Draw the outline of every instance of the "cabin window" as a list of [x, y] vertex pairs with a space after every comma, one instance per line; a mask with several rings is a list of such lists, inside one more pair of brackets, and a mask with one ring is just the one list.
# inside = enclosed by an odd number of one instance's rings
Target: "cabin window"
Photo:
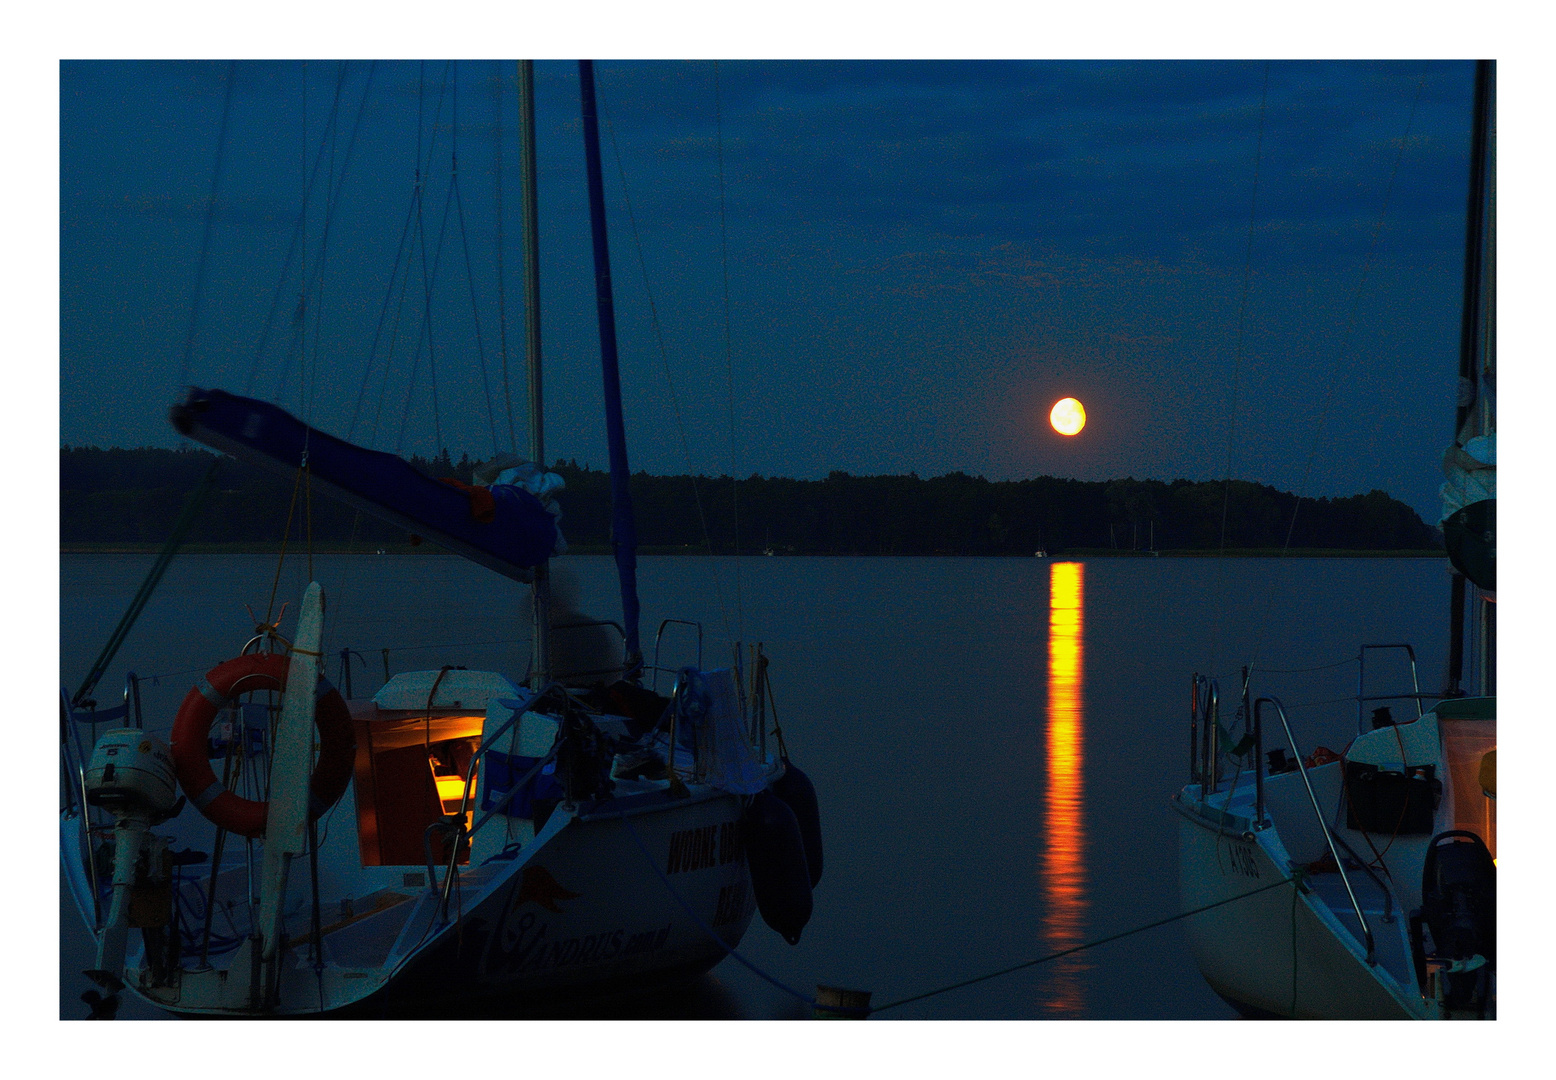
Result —
[[1495, 719], [1445, 718], [1440, 721], [1443, 750], [1452, 788], [1454, 822], [1452, 828], [1474, 832], [1482, 838], [1493, 858], [1497, 856], [1496, 837], [1496, 805], [1494, 797], [1489, 797], [1482, 785], [1482, 765], [1486, 755], [1496, 748]]
[[[427, 862], [426, 833], [428, 827], [457, 811], [464, 792], [464, 776], [479, 745], [484, 716], [479, 715], [378, 710], [371, 702], [351, 702], [358, 744], [355, 775], [359, 850], [363, 866], [425, 866]], [[469, 811], [465, 817], [469, 827], [479, 792], [473, 783]], [[434, 846], [433, 857], [445, 861], [449, 854], [446, 843]], [[468, 851], [460, 860], [468, 862]]]

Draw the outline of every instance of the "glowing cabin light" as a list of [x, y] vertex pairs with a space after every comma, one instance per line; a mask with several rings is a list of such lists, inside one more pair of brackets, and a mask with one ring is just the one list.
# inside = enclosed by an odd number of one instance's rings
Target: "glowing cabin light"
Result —
[[1078, 433], [1085, 427], [1086, 415], [1084, 407], [1080, 401], [1073, 397], [1066, 397], [1055, 403], [1050, 413], [1050, 422], [1055, 431], [1063, 435], [1072, 436]]
[[[1072, 947], [1085, 941], [1087, 902], [1085, 855], [1086, 837], [1083, 797], [1083, 759], [1084, 725], [1083, 705], [1084, 563], [1062, 562], [1050, 565], [1047, 728], [1046, 749], [1045, 849], [1042, 865], [1044, 904], [1043, 936], [1046, 944], [1054, 950]], [[1079, 975], [1090, 965], [1074, 955], [1059, 961], [1052, 977], [1045, 1006], [1051, 1012], [1074, 1016], [1084, 1009]]]

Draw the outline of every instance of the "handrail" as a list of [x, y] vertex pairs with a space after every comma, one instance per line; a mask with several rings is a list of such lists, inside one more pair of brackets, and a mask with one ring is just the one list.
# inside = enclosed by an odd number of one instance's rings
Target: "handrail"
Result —
[[1199, 764], [1200, 760], [1198, 727], [1199, 715], [1199, 697], [1202, 678], [1196, 671], [1191, 677], [1190, 759], [1190, 782], [1200, 782]]
[[682, 619], [671, 619], [667, 618], [662, 621], [655, 635], [654, 664], [652, 669], [655, 673], [652, 689], [657, 693], [657, 676], [661, 668], [659, 662], [659, 655], [661, 638], [667, 626], [673, 623], [695, 627], [697, 631], [698, 650], [697, 655], [697, 668], [702, 670], [703, 644], [703, 628], [701, 623]]
[[[84, 774], [86, 761], [81, 747], [79, 727], [72, 720], [69, 693], [61, 688], [61, 735], [67, 775], [70, 767], [70, 757], [75, 757], [75, 775], [80, 801], [79, 805], [86, 852], [86, 860], [92, 895], [94, 922], [93, 926], [94, 932], [102, 921], [96, 860], [91, 841], [91, 809], [87, 799], [87, 792]], [[70, 753], [72, 741], [75, 749], [74, 756]], [[68, 728], [72, 738], [67, 739], [65, 733]], [[72, 802], [75, 802], [76, 793], [72, 792]]]
[[1206, 677], [1207, 694], [1204, 704], [1204, 757], [1201, 770], [1201, 784], [1202, 794], [1207, 794], [1215, 789], [1219, 781], [1218, 755], [1219, 705], [1219, 684], [1217, 679]]
[[132, 702], [133, 708], [134, 727], [138, 730], [144, 730], [139, 683], [141, 679], [132, 671], [127, 673], [124, 694], [124, 704], [126, 716], [126, 723], [130, 720]]
[[[459, 810], [451, 817], [458, 825], [450, 857], [448, 870], [441, 888], [440, 914], [446, 914], [446, 906], [457, 866], [462, 841], [474, 835], [506, 807], [508, 803], [556, 754], [555, 744], [523, 778], [511, 785], [507, 793], [468, 830], [462, 825], [470, 809], [473, 782], [479, 763], [501, 737], [509, 731], [538, 702], [555, 691], [567, 692], [560, 682], [551, 682], [521, 698], [511, 716], [495, 731], [483, 740], [467, 765], [464, 785]], [[438, 888], [428, 851], [429, 885]], [[430, 843], [430, 830], [440, 822], [429, 827], [429, 835], [424, 837], [424, 846]]]
[[1250, 668], [1245, 665], [1242, 669], [1242, 681], [1241, 706], [1245, 729], [1245, 736], [1251, 725], [1254, 740], [1253, 757], [1255, 780], [1255, 814], [1253, 828], [1261, 829], [1265, 826], [1264, 801], [1265, 771], [1266, 762], [1264, 758], [1262, 730], [1262, 724], [1258, 717], [1254, 715], [1249, 702]]
[[[553, 634], [563, 630], [580, 629], [598, 626], [608, 626], [614, 628], [622, 638], [625, 644], [626, 631], [622, 625], [614, 620], [596, 619], [553, 625], [550, 630]], [[557, 678], [599, 675], [619, 670], [624, 673], [628, 670], [625, 657], [623, 664], [605, 668], [582, 671], [571, 671], [560, 674]]]
[[352, 686], [350, 658], [355, 655], [366, 667], [367, 663], [364, 655], [349, 647], [344, 647], [339, 650], [339, 664], [341, 691], [344, 699], [348, 700], [352, 699]]
[[[1407, 643], [1361, 644], [1358, 654], [1358, 691], [1356, 696], [1358, 712], [1358, 734], [1364, 733], [1365, 728], [1364, 707], [1366, 702], [1404, 698], [1414, 698], [1418, 720], [1424, 715], [1421, 703], [1424, 697], [1436, 697], [1440, 695], [1421, 694], [1416, 659], [1413, 647]], [[1365, 661], [1366, 651], [1373, 650], [1404, 649], [1409, 659], [1414, 693], [1365, 696]]]
[[1350, 882], [1345, 867], [1335, 846], [1334, 839], [1325, 816], [1320, 808], [1307, 773], [1307, 767], [1296, 744], [1282, 705], [1279, 700], [1270, 695], [1258, 698], [1254, 704], [1256, 728], [1262, 725], [1260, 720], [1263, 705], [1268, 702], [1274, 706], [1294, 755], [1311, 804], [1324, 835], [1330, 853], [1335, 862], [1354, 911], [1358, 918], [1365, 940], [1368, 964], [1373, 966], [1377, 963], [1374, 937]]
[[1363, 870], [1380, 890], [1384, 896], [1386, 906], [1383, 915], [1383, 922], [1388, 923], [1393, 923], [1393, 896], [1392, 892], [1371, 866], [1360, 857], [1343, 836], [1335, 834], [1334, 838], [1345, 850], [1358, 867]]

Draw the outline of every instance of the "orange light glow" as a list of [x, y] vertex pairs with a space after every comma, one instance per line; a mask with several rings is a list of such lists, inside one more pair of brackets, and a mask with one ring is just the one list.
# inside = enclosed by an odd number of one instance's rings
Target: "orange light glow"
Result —
[[1077, 435], [1086, 425], [1086, 412], [1081, 402], [1073, 397], [1066, 397], [1055, 403], [1050, 412], [1050, 422], [1055, 431], [1066, 436]]
[[[1083, 705], [1084, 563], [1062, 562], [1050, 565], [1050, 616], [1048, 657], [1047, 760], [1045, 847], [1042, 870], [1045, 905], [1044, 940], [1055, 951], [1083, 943], [1087, 905], [1085, 858], [1085, 822], [1083, 810], [1083, 759], [1084, 725]], [[1046, 1009], [1066, 1015], [1079, 1015], [1084, 1007], [1078, 974], [1089, 966], [1076, 955], [1059, 960], [1049, 985]]]

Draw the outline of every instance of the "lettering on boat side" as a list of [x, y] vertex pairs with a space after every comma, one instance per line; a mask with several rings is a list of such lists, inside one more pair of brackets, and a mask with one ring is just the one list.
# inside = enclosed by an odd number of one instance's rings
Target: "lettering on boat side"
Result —
[[741, 880], [731, 885], [723, 886], [720, 890], [715, 914], [711, 925], [716, 927], [735, 922], [746, 914], [748, 894], [746, 880], [743, 876]]
[[[1229, 873], [1256, 879], [1261, 877], [1255, 852], [1251, 844], [1229, 837], [1219, 837], [1217, 848], [1218, 864], [1224, 875]], [[1227, 863], [1223, 863], [1221, 857], [1223, 846], [1227, 856]]]
[[739, 861], [745, 856], [737, 822], [733, 820], [677, 832], [671, 834], [666, 873], [672, 874], [699, 870]]
[[552, 937], [550, 923], [537, 923], [538, 915], [530, 910], [509, 924], [506, 920], [494, 943], [493, 954], [488, 954], [486, 966], [487, 973], [519, 973], [554, 970], [600, 962], [618, 961], [655, 953], [664, 947], [672, 928], [668, 925], [655, 929], [630, 932], [623, 928], [562, 939]]

